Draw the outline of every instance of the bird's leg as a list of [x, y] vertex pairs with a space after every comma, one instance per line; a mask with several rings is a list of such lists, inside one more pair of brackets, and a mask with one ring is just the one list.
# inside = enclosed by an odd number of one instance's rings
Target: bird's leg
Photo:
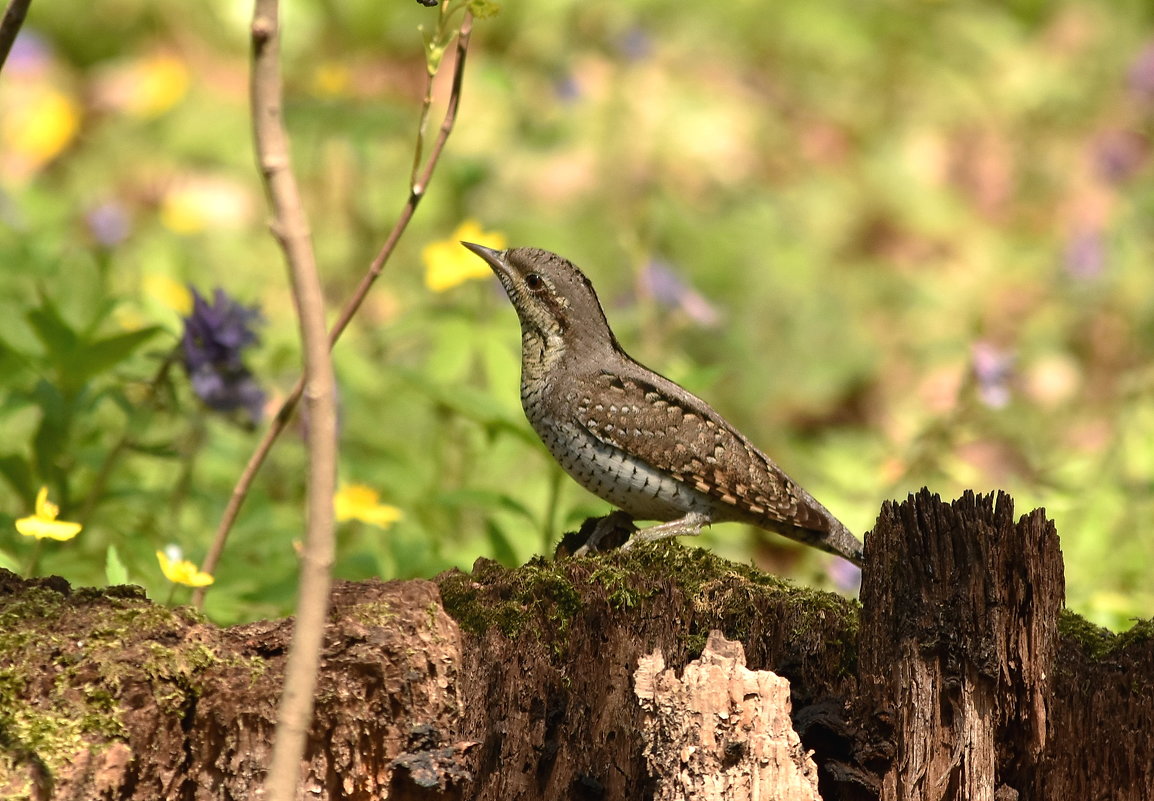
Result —
[[574, 556], [583, 556], [589, 553], [599, 551], [602, 540], [623, 532], [629, 537], [638, 530], [633, 524], [632, 517], [622, 510], [617, 510], [604, 517], [597, 520], [592, 531], [585, 543], [574, 552]]
[[621, 550], [627, 550], [640, 543], [649, 542], [685, 535], [695, 536], [699, 534], [704, 526], [708, 526], [711, 522], [709, 515], [699, 512], [691, 511], [682, 518], [638, 530], [621, 546]]

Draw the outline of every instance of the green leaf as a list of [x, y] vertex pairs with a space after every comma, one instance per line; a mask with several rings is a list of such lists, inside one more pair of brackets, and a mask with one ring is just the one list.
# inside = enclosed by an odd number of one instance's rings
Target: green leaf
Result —
[[476, 351], [477, 335], [475, 323], [458, 315], [445, 314], [434, 321], [432, 343], [433, 347], [425, 361], [424, 371], [433, 380], [446, 383], [456, 383], [466, 381], [473, 367]]
[[63, 369], [66, 364], [71, 362], [79, 341], [77, 333], [60, 315], [54, 304], [47, 297], [42, 297], [40, 306], [29, 311], [26, 317], [36, 336], [45, 347], [49, 361], [59, 369]]
[[487, 520], [485, 524], [486, 531], [493, 557], [502, 564], [511, 567], [517, 566], [520, 561], [510, 541], [495, 521]]
[[128, 573], [127, 568], [119, 556], [118, 551], [115, 545], [110, 544], [107, 548], [106, 555], [105, 576], [108, 586], [117, 586], [129, 583]]
[[109, 297], [101, 298], [90, 318], [88, 323], [80, 333], [82, 339], [92, 339], [97, 330], [107, 319], [111, 317], [116, 310], [120, 305], [121, 301], [118, 297]]
[[13, 348], [4, 340], [0, 338], [0, 385], [7, 379], [27, 364], [27, 359], [18, 351]]
[[527, 507], [507, 494], [495, 491], [476, 489], [459, 489], [437, 494], [437, 504], [452, 508], [477, 508], [510, 512], [524, 518], [536, 527], [539, 522], [533, 512]]
[[0, 567], [15, 573], [19, 573], [22, 568], [15, 556], [5, 550], [0, 549]]
[[42, 419], [34, 438], [33, 445], [37, 471], [42, 478], [47, 479], [54, 477], [61, 455], [68, 449], [75, 407], [71, 400], [63, 396], [58, 388], [46, 381], [39, 381], [34, 391], [34, 396], [42, 411]]
[[35, 495], [37, 488], [34, 484], [31, 469], [27, 459], [14, 454], [0, 457], [0, 474], [20, 497], [31, 500]]
[[530, 443], [538, 443], [537, 439], [526, 423], [523, 416], [512, 412], [489, 393], [464, 384], [450, 386], [431, 381], [423, 374], [417, 371], [397, 368], [397, 374], [431, 399], [448, 409], [493, 430], [511, 433]]
[[493, 388], [493, 401], [502, 404], [517, 420], [522, 415], [518, 390], [521, 380], [521, 360], [519, 350], [510, 349], [506, 343], [494, 337], [484, 337], [479, 344], [485, 377], [488, 387]]
[[164, 329], [154, 326], [120, 334], [114, 335], [94, 342], [82, 349], [80, 363], [74, 367], [84, 373], [86, 378], [97, 375], [114, 367], [131, 356], [138, 348]]
[[75, 394], [92, 378], [110, 370], [133, 355], [137, 349], [163, 329], [155, 326], [95, 339], [87, 339], [89, 332], [82, 335], [65, 320], [50, 299], [43, 296], [39, 307], [28, 312], [27, 318], [36, 336], [45, 347], [48, 361], [56, 373], [61, 390], [67, 394]]
[[183, 457], [185, 454], [171, 442], [160, 442], [152, 443], [131, 441], [127, 445], [128, 450], [134, 453], [165, 459]]

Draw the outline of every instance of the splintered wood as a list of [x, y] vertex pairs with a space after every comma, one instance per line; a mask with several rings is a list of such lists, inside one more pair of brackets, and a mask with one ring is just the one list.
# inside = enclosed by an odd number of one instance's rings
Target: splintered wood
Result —
[[[1042, 509], [1017, 519], [1010, 496], [967, 493], [949, 505], [924, 490], [904, 504], [886, 503], [868, 540], [867, 569], [863, 572], [859, 707], [867, 715], [882, 709], [892, 730], [893, 758], [881, 775], [881, 801], [998, 801], [1008, 799], [1152, 798], [1148, 791], [1129, 797], [1105, 781], [1095, 794], [1086, 786], [1044, 792], [1045, 785], [1070, 764], [1084, 759], [1089, 739], [1046, 766], [1051, 738], [1065, 733], [1051, 721], [1054, 706], [1065, 703], [1052, 686], [1058, 672], [1058, 621], [1063, 599], [1063, 566], [1058, 535]], [[1100, 733], [1128, 730], [1117, 717]], [[1097, 691], [1087, 683], [1078, 691], [1092, 699]], [[1127, 769], [1116, 776], [1135, 776]]]
[[819, 801], [816, 765], [802, 747], [790, 717], [789, 681], [771, 672], [747, 670], [743, 646], [713, 631], [700, 658], [687, 665], [680, 678], [665, 665], [661, 649], [640, 658], [634, 677], [634, 690], [646, 715], [643, 725], [644, 751], [649, 773], [658, 782], [654, 801], [770, 799], [777, 801]]

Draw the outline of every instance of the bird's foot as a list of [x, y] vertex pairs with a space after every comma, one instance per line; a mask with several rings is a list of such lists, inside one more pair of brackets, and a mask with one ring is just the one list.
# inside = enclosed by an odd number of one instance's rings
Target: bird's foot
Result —
[[675, 520], [638, 530], [621, 546], [621, 550], [628, 550], [641, 543], [650, 542], [681, 536], [694, 536], [700, 534], [702, 528], [708, 526], [711, 521], [708, 515], [698, 512], [689, 512], [685, 517]]
[[587, 520], [579, 533], [579, 537], [584, 537], [584, 542], [572, 555], [583, 556], [593, 552], [607, 550], [624, 545], [637, 530], [630, 515], [618, 509], [605, 517]]

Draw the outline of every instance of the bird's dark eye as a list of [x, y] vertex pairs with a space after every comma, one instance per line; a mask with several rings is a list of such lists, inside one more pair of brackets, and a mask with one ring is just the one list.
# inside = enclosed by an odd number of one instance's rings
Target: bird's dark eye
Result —
[[532, 291], [536, 292], [542, 290], [545, 286], [545, 281], [538, 273], [530, 273], [526, 275], [525, 281], [528, 288]]

